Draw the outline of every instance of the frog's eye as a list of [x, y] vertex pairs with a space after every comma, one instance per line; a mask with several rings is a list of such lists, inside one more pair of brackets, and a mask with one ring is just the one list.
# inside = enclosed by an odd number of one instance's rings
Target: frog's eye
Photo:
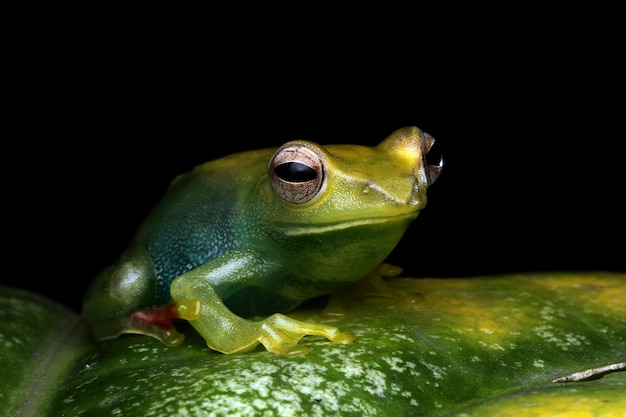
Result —
[[444, 162], [442, 153], [438, 146], [438, 142], [431, 136], [428, 133], [424, 132], [424, 139], [422, 143], [422, 155], [425, 155], [424, 160], [426, 167], [426, 173], [429, 187], [435, 182], [439, 176], [442, 170]]
[[286, 145], [277, 151], [271, 161], [269, 172], [272, 185], [276, 193], [285, 201], [298, 204], [309, 201], [318, 195], [324, 181], [324, 176], [323, 161], [318, 153], [312, 149], [301, 144], [294, 144], [292, 145]]

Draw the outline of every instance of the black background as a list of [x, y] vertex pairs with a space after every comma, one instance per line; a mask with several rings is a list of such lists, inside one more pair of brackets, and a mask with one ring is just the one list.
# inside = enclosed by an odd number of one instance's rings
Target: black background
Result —
[[162, 28], [116, 38], [111, 30], [54, 31], [28, 40], [28, 48], [16, 47], [7, 84], [11, 91], [4, 150], [5, 272], [1, 282], [36, 291], [78, 310], [83, 291], [94, 275], [122, 251], [140, 221], [157, 201], [173, 176], [209, 159], [251, 148], [278, 146], [288, 139], [303, 138], [322, 143], [376, 144], [398, 127], [416, 125], [436, 138], [445, 157], [445, 171], [429, 191], [429, 203], [405, 235], [390, 260], [415, 277], [458, 277], [531, 271], [626, 270], [624, 259], [624, 120], [623, 70], [618, 51], [611, 47], [612, 27], [598, 23], [593, 39], [576, 24], [553, 32], [549, 21], [507, 29], [507, 23], [488, 29], [470, 25], [453, 34], [414, 26], [384, 42], [374, 34], [325, 42], [316, 35], [321, 31], [283, 32], [262, 41], [251, 35], [240, 41], [212, 36], [200, 28], [176, 35]]

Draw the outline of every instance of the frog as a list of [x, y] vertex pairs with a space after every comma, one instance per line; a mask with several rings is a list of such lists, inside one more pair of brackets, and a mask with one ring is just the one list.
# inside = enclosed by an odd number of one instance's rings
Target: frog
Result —
[[173, 179], [161, 199], [139, 225], [130, 242], [115, 261], [101, 271], [88, 286], [83, 299], [81, 312], [96, 340], [102, 341], [130, 334], [149, 335], [169, 347], [181, 345], [186, 336], [175, 328], [180, 319], [189, 323], [212, 351], [230, 354], [249, 352], [262, 345], [266, 351], [289, 357], [306, 354], [311, 349], [300, 341], [305, 336], [316, 336], [335, 344], [350, 344], [356, 339], [353, 333], [322, 322], [306, 322], [289, 317], [289, 313], [304, 303], [345, 289], [380, 269], [407, 229], [427, 203], [427, 190], [439, 176], [443, 166], [443, 158], [431, 163], [427, 156], [435, 141], [433, 137], [413, 125], [395, 130], [375, 146], [352, 144], [323, 145], [304, 139], [290, 140], [278, 147], [243, 151], [210, 160]]

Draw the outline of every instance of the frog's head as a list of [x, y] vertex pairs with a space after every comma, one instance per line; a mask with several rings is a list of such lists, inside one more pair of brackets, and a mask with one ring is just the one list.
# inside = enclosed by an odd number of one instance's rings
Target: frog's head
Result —
[[304, 275], [315, 276], [318, 282], [324, 277], [331, 277], [335, 280], [350, 281], [358, 278], [384, 260], [398, 242], [408, 226], [426, 204], [426, 191], [438, 177], [443, 165], [441, 158], [433, 164], [428, 162], [427, 155], [434, 143], [434, 138], [415, 127], [405, 127], [394, 132], [376, 146], [342, 145], [323, 146], [304, 140], [290, 141], [276, 150], [270, 160], [267, 174], [260, 185], [260, 210], [254, 210], [270, 232], [271, 247], [284, 258], [282, 262], [294, 264], [292, 269], [305, 268]]
[[427, 155], [434, 143], [434, 138], [415, 127], [405, 127], [394, 132], [375, 147], [352, 145], [331, 145], [323, 146], [307, 141], [292, 141], [283, 145], [274, 154], [269, 165], [269, 178], [277, 205], [273, 207], [273, 221], [289, 229], [289, 233], [318, 233], [322, 230], [343, 229], [356, 225], [395, 221], [399, 219], [414, 218], [426, 204], [426, 190], [437, 178], [442, 168], [442, 159], [431, 165], [427, 160]]

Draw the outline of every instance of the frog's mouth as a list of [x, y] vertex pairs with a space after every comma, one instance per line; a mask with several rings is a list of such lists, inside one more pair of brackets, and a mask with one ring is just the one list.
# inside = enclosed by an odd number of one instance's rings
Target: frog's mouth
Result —
[[403, 223], [409, 222], [417, 218], [418, 212], [412, 212], [407, 214], [401, 215], [391, 216], [373, 217], [335, 223], [312, 224], [303, 226], [289, 226], [281, 227], [281, 229], [285, 235], [290, 236], [308, 235], [330, 233], [351, 228], [374, 225], [378, 224]]

